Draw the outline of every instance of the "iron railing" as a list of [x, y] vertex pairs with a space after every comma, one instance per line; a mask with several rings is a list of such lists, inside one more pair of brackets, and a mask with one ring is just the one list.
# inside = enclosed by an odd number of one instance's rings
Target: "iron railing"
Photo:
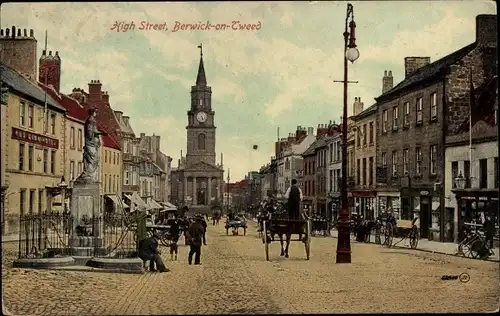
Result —
[[18, 259], [29, 258], [48, 258], [67, 255], [69, 242], [68, 237], [71, 231], [72, 218], [69, 214], [56, 212], [46, 212], [34, 214], [20, 214], [19, 227]]
[[28, 258], [47, 258], [72, 255], [79, 256], [118, 258], [132, 258], [137, 257], [136, 226], [134, 221], [122, 214], [112, 213], [89, 218], [85, 216], [78, 221], [72, 216], [66, 213], [47, 212], [38, 214], [24, 214], [20, 216], [19, 248], [18, 253], [19, 259]]

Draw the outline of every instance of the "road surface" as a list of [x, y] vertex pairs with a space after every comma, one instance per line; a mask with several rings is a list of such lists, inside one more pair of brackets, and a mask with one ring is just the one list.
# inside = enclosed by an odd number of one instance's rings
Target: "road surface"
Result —
[[[448, 313], [493, 311], [499, 307], [499, 263], [475, 260], [403, 249], [388, 249], [379, 245], [352, 243], [352, 264], [335, 264], [336, 238], [314, 237], [311, 246], [311, 259], [306, 262], [302, 243], [292, 243], [288, 260], [279, 256], [279, 241], [271, 245], [271, 262], [265, 262], [264, 246], [257, 236], [255, 223], [251, 223], [247, 236], [226, 236], [222, 221], [220, 226], [209, 225], [207, 235], [208, 246], [202, 248], [202, 266], [187, 265], [188, 246], [179, 245], [179, 261], [171, 263], [167, 249], [163, 249], [165, 263], [172, 271], [168, 273], [148, 273], [141, 275], [43, 270], [12, 269], [11, 262], [16, 252], [15, 243], [3, 244], [3, 304], [12, 315], [84, 315], [199, 314], [320, 313], [354, 313], [433, 312]], [[442, 276], [457, 276], [463, 273], [469, 274], [471, 280], [465, 284], [457, 280], [442, 280]]]

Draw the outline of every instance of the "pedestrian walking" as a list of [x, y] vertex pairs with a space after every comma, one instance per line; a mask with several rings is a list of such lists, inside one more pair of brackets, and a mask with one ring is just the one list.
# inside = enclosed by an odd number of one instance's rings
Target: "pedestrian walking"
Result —
[[202, 238], [203, 242], [203, 245], [207, 245], [206, 241], [206, 237], [207, 223], [205, 217], [201, 217], [202, 221], [201, 222], [203, 229], [203, 234]]
[[188, 257], [188, 264], [191, 265], [192, 263], [193, 255], [195, 256], [194, 261], [194, 265], [201, 264], [201, 248], [203, 239], [204, 229], [202, 225], [202, 218], [198, 215], [195, 220], [189, 227], [186, 233], [187, 238], [189, 242], [190, 249]]

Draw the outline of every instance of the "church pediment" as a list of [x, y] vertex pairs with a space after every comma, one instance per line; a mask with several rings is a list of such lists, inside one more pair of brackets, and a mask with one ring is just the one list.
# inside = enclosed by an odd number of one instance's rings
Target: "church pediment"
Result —
[[200, 162], [189, 167], [188, 169], [191, 171], [202, 171], [209, 172], [214, 171], [218, 172], [222, 171], [221, 169], [217, 167], [210, 164], [204, 162]]

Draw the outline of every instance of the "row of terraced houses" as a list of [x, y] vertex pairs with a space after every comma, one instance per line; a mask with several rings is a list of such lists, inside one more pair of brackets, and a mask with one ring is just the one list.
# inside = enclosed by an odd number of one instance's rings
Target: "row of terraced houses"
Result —
[[[498, 95], [497, 58], [497, 15], [479, 15], [476, 19], [476, 41], [432, 63], [429, 57], [404, 57], [405, 74], [402, 81], [394, 85], [392, 71], [384, 71], [381, 92], [372, 105], [365, 107], [360, 97], [355, 97], [348, 120], [347, 151], [349, 213], [363, 214], [365, 218], [373, 219], [383, 212], [393, 212], [399, 220], [410, 220], [417, 218], [422, 238], [439, 241], [457, 241], [460, 225], [465, 221], [480, 221], [486, 213], [492, 215], [498, 224], [498, 168], [497, 117]], [[270, 163], [260, 169], [260, 177], [247, 187], [259, 187], [260, 200], [270, 191], [282, 196], [296, 178], [304, 194], [303, 207], [313, 212], [335, 219], [339, 213], [342, 146], [342, 126], [331, 121], [317, 126], [316, 131], [298, 126], [295, 132], [275, 143], [275, 154]]]
[[100, 181], [102, 204], [106, 211], [124, 211], [139, 206], [149, 209], [162, 209], [167, 202], [170, 194], [170, 174], [171, 158], [160, 151], [160, 136], [136, 135], [131, 126], [131, 118], [120, 111], [112, 109], [109, 94], [102, 89], [103, 85], [99, 80], [90, 80], [87, 91], [77, 87], [67, 94], [61, 93], [61, 57], [58, 52], [44, 51], [37, 60], [37, 41], [32, 30], [13, 28], [2, 29], [0, 36], [0, 76], [2, 90], [1, 115], [1, 185], [1, 210], [2, 234], [9, 234], [18, 231], [19, 214], [67, 210], [68, 196], [71, 191], [72, 182], [80, 175], [83, 169], [84, 124], [90, 108], [96, 108], [98, 129], [106, 134], [101, 138]]

